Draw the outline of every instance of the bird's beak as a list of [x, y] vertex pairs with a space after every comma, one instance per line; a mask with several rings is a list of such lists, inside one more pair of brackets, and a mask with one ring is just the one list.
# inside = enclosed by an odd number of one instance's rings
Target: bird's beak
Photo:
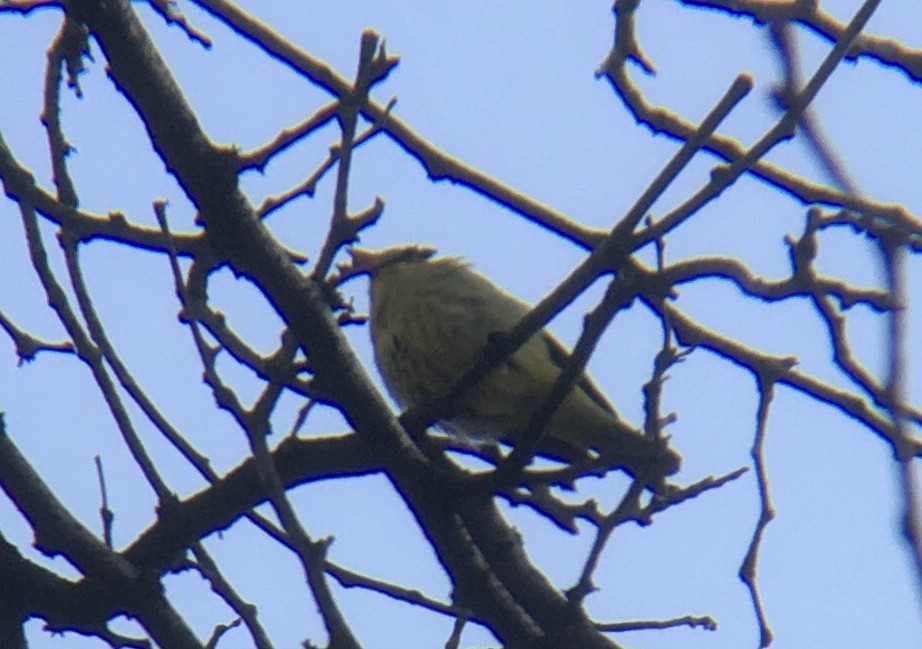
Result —
[[379, 264], [381, 255], [378, 252], [364, 248], [354, 246], [346, 250], [352, 259], [350, 275], [370, 274], [376, 267]]

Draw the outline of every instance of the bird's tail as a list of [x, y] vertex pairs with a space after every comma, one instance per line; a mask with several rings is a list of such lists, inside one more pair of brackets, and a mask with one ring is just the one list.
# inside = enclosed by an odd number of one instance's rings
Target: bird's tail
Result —
[[645, 435], [616, 420], [603, 429], [585, 428], [581, 430], [568, 431], [566, 437], [546, 435], [539, 445], [541, 452], [572, 463], [585, 462], [591, 458], [585, 449], [590, 448], [598, 454], [599, 461], [606, 466], [621, 469], [648, 485], [660, 482], [666, 477], [675, 474], [681, 466], [681, 456], [676, 450], [670, 447], [667, 438], [655, 438]]

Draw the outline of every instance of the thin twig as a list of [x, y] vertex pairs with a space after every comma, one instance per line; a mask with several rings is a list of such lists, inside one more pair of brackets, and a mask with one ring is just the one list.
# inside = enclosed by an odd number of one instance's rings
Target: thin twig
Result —
[[0, 310], [0, 326], [7, 334], [14, 344], [19, 361], [20, 366], [35, 359], [37, 354], [44, 351], [74, 354], [75, 350], [72, 342], [46, 342], [38, 339], [15, 325], [4, 313]]
[[888, 324], [888, 376], [885, 390], [896, 443], [895, 455], [902, 498], [902, 531], [915, 572], [918, 593], [922, 598], [922, 501], [920, 497], [917, 470], [917, 464], [903, 405], [906, 399], [907, 387], [907, 372], [909, 359], [908, 344], [907, 310], [909, 302], [907, 293], [905, 251], [899, 246], [899, 236], [889, 240], [883, 239], [881, 248], [887, 284], [894, 306], [889, 315]]
[[739, 577], [748, 588], [760, 630], [760, 648], [766, 648], [772, 643], [773, 635], [767, 619], [758, 584], [758, 562], [759, 554], [766, 529], [776, 514], [771, 498], [765, 453], [765, 444], [770, 406], [774, 396], [774, 382], [769, 379], [761, 379], [758, 386], [760, 398], [756, 423], [756, 433], [752, 449], [752, 455], [755, 468], [760, 500], [760, 514], [746, 555], [739, 570]]
[[274, 139], [260, 147], [248, 152], [242, 152], [239, 156], [239, 171], [243, 172], [252, 169], [263, 171], [268, 163], [277, 155], [286, 149], [325, 125], [337, 115], [338, 103], [334, 101], [326, 104], [300, 123], [292, 127], [282, 129]]
[[[331, 220], [326, 239], [318, 256], [312, 276], [315, 280], [320, 281], [327, 275], [337, 251], [343, 244], [353, 242], [359, 229], [373, 222], [366, 219], [353, 221], [348, 214], [348, 188], [359, 113], [368, 100], [368, 94], [373, 86], [383, 80], [398, 63], [398, 58], [387, 56], [383, 43], [379, 43], [379, 35], [372, 30], [365, 30], [361, 38], [358, 67], [355, 80], [348, 93], [340, 97], [338, 117], [341, 126], [342, 136], [336, 151], [339, 157]], [[377, 198], [378, 214], [383, 207], [381, 200]], [[387, 110], [385, 116], [375, 122], [383, 122], [387, 117]], [[370, 133], [377, 133], [377, 127]]]
[[243, 621], [249, 631], [254, 646], [258, 649], [272, 649], [273, 645], [268, 635], [258, 619], [256, 606], [246, 602], [229, 581], [224, 577], [216, 563], [200, 541], [192, 544], [191, 549], [196, 561], [195, 566], [211, 585], [212, 590], [239, 616], [238, 620], [227, 628], [222, 629], [216, 635], [215, 640], [228, 630]]
[[99, 484], [101, 501], [99, 510], [103, 528], [103, 536], [106, 544], [111, 550], [113, 547], [112, 533], [114, 518], [114, 514], [109, 507], [107, 491], [102, 461], [100, 456], [96, 455], [94, 459], [97, 471], [97, 475]]

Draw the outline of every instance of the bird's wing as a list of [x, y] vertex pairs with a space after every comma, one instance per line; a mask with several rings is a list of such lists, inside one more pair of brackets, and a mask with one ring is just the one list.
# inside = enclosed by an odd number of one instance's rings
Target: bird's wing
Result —
[[[584, 371], [575, 384], [580, 389], [597, 405], [610, 414], [616, 415], [614, 408], [606, 398], [602, 392]], [[570, 358], [570, 354], [561, 342], [545, 331], [541, 335], [543, 341], [547, 347], [548, 354], [556, 366], [562, 369], [565, 364]]]

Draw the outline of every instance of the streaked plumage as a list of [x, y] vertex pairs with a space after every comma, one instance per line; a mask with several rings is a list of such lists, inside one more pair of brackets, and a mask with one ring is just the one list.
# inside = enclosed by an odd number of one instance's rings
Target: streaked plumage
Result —
[[[404, 409], [444, 394], [480, 356], [491, 335], [509, 332], [529, 310], [528, 305], [504, 291], [457, 257], [432, 258], [435, 249], [419, 246], [399, 246], [375, 252], [354, 248], [355, 266], [370, 271], [370, 330], [377, 364], [390, 393]], [[524, 429], [556, 379], [568, 351], [546, 331], [541, 330], [461, 398], [454, 416], [441, 424], [450, 432], [465, 436], [511, 441]], [[672, 474], [678, 469], [679, 455], [624, 424], [588, 376], [584, 375], [547, 424], [542, 450], [573, 461], [586, 458], [588, 449], [604, 454], [633, 474]]]

